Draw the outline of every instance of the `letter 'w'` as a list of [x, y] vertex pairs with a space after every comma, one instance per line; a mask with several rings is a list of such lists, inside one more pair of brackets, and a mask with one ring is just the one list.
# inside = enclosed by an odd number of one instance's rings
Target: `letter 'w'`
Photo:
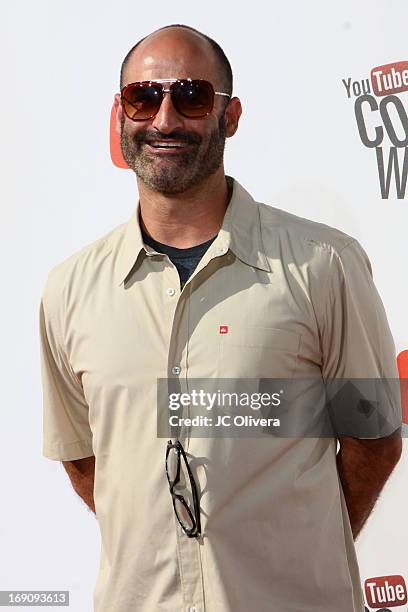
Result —
[[403, 199], [405, 195], [408, 167], [408, 147], [405, 147], [404, 158], [402, 172], [402, 176], [400, 175], [399, 162], [397, 152], [398, 151], [397, 147], [391, 147], [388, 162], [386, 179], [385, 177], [384, 168], [384, 163], [382, 147], [376, 147], [376, 154], [380, 185], [382, 199], [388, 199], [391, 181], [391, 177], [394, 170], [396, 191], [398, 199]]

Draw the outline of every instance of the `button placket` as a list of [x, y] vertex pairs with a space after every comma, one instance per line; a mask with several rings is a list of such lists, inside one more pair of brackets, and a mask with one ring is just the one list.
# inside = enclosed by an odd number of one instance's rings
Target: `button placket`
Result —
[[177, 531], [177, 536], [179, 552], [179, 558], [181, 565], [180, 571], [182, 571], [184, 591], [183, 595], [187, 611], [196, 608], [198, 612], [205, 612], [201, 560], [199, 547], [200, 545], [197, 539], [187, 537], [179, 525]]
[[[181, 393], [188, 391], [186, 381], [186, 357], [188, 342], [188, 302], [191, 291], [180, 291], [176, 297], [170, 296], [170, 289], [174, 287], [174, 281], [172, 277], [175, 270], [166, 268], [165, 275], [165, 291], [168, 298], [167, 303], [174, 304], [174, 308], [169, 337], [168, 364], [168, 376], [172, 378], [179, 377], [177, 385]], [[201, 557], [199, 548], [200, 544], [195, 538], [189, 538], [184, 532], [176, 520], [175, 523], [178, 552], [177, 558], [182, 579], [183, 600], [186, 612], [205, 612], [202, 579]], [[181, 432], [179, 437], [183, 444], [183, 436]]]

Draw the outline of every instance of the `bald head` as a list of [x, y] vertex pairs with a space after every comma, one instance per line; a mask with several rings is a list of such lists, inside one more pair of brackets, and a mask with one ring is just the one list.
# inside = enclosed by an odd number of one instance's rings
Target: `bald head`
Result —
[[216, 89], [232, 95], [232, 85], [233, 78], [230, 64], [221, 47], [213, 40], [198, 30], [182, 24], [173, 24], [159, 29], [148, 35], [136, 43], [127, 54], [122, 64], [120, 78], [120, 89], [129, 82], [148, 79], [180, 77], [203, 78], [211, 81]]

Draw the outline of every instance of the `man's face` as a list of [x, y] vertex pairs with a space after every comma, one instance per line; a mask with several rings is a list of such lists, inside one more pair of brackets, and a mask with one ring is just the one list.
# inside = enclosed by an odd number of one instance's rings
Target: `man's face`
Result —
[[[134, 122], [123, 113], [121, 117], [121, 145], [123, 156], [128, 165], [144, 184], [155, 191], [167, 194], [181, 193], [198, 185], [210, 176], [222, 165], [226, 136], [226, 125], [223, 111], [227, 98], [220, 96], [215, 96], [213, 112], [203, 119], [188, 119], [177, 112], [172, 103], [169, 93], [165, 93], [164, 99], [156, 116], [151, 119]], [[208, 47], [203, 47], [202, 41], [192, 42], [190, 37], [182, 37], [171, 31], [158, 35], [154, 35], [137, 48], [130, 60], [125, 75], [125, 84], [137, 81], [170, 78], [202, 78], [211, 81], [215, 90], [219, 91], [219, 70], [214, 57], [210, 60]], [[174, 151], [155, 149], [148, 143], [159, 140], [165, 141], [173, 139], [189, 145]], [[165, 84], [166, 90], [170, 84]]]

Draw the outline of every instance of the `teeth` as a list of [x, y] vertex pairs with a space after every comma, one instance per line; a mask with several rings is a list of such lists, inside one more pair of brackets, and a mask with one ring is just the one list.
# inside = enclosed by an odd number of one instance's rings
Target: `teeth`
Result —
[[158, 147], [169, 148], [180, 147], [178, 148], [185, 146], [185, 143], [168, 143], [150, 142], [149, 144], [154, 147]]

